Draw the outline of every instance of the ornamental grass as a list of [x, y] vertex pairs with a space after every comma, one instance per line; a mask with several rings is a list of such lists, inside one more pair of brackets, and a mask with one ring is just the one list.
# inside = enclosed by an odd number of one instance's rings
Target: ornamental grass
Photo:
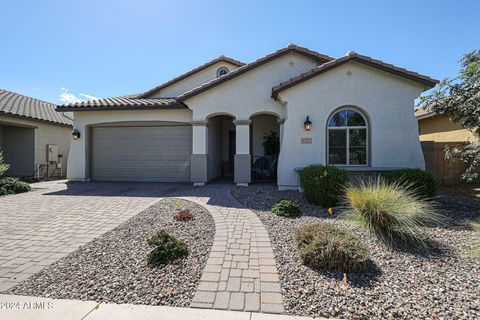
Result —
[[440, 222], [440, 217], [436, 212], [431, 202], [423, 200], [419, 194], [411, 186], [401, 182], [389, 182], [379, 177], [377, 178], [359, 182], [355, 185], [351, 184], [345, 189], [345, 203], [348, 208], [344, 215], [353, 220], [358, 222], [379, 240], [389, 247], [396, 248], [421, 249], [428, 249], [429, 246], [422, 228], [430, 224]]

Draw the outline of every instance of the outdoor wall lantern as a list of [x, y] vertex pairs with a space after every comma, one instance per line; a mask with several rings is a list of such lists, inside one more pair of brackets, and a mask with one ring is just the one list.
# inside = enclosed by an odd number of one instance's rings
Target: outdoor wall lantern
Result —
[[310, 131], [312, 126], [312, 122], [309, 120], [309, 116], [308, 115], [304, 123], [304, 127], [306, 131]]
[[72, 133], [72, 136], [74, 140], [76, 140], [80, 138], [80, 133], [78, 129], [74, 129]]

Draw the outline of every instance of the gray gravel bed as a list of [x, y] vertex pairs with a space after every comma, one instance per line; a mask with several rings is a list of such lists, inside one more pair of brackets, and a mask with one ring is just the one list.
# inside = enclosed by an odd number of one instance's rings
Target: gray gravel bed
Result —
[[[444, 226], [425, 228], [425, 231], [434, 242], [437, 248], [433, 254], [425, 255], [390, 250], [374, 239], [359, 227], [347, 221], [328, 217], [327, 210], [308, 204], [301, 193], [294, 191], [278, 191], [275, 185], [254, 185], [248, 188], [234, 187], [231, 192], [235, 198], [256, 212], [268, 230], [272, 243], [281, 282], [285, 308], [288, 314], [356, 319], [480, 319], [480, 262], [468, 256], [474, 244], [474, 232], [468, 223], [472, 220], [480, 218], [480, 203], [459, 198], [445, 197], [437, 199], [437, 210], [446, 217]], [[342, 274], [309, 268], [302, 265], [293, 241], [295, 230], [305, 224], [320, 223], [325, 221], [334, 222], [351, 228], [358, 237], [368, 245], [373, 263], [366, 274], [347, 274], [348, 286], [346, 290], [341, 289]], [[269, 211], [271, 206], [282, 199], [289, 199], [298, 203], [302, 210], [302, 217], [295, 219], [279, 217]], [[334, 211], [334, 216], [340, 211], [337, 207]]]
[[[215, 227], [213, 219], [208, 211], [202, 207], [189, 201], [181, 200], [177, 206], [177, 199], [164, 199], [112, 230], [81, 247], [76, 251], [11, 289], [6, 293], [10, 294], [31, 295], [55, 298], [90, 300], [101, 302], [126, 303], [188, 307], [193, 297], [206, 262], [213, 242]], [[162, 228], [187, 243], [189, 251], [188, 256], [174, 264], [151, 267], [146, 262], [147, 254], [153, 249], [147, 244], [146, 240]], [[174, 213], [183, 209], [190, 209], [194, 218], [189, 221], [177, 221], [173, 219]]]

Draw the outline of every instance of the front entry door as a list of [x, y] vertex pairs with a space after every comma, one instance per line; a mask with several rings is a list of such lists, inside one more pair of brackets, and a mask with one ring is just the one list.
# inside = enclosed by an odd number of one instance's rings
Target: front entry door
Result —
[[237, 131], [233, 130], [229, 131], [228, 150], [229, 168], [228, 172], [230, 176], [234, 174], [234, 162], [236, 150], [236, 132]]

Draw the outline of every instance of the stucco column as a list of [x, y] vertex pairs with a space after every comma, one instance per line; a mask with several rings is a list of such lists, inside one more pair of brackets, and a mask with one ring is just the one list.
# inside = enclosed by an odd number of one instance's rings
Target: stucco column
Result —
[[207, 174], [207, 158], [208, 154], [207, 149], [208, 129], [206, 121], [191, 121], [192, 129], [192, 140], [193, 148], [191, 158], [191, 181], [194, 186], [204, 186], [208, 179]]
[[251, 166], [250, 143], [250, 120], [237, 120], [233, 122], [236, 126], [236, 152], [234, 162], [234, 182], [239, 186], [247, 186], [251, 181]]

